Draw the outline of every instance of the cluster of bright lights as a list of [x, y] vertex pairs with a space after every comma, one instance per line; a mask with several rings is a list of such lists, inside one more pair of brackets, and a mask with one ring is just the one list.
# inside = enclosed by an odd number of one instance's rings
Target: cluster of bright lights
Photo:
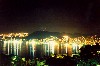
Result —
[[[48, 48], [46, 49], [48, 49], [47, 52], [49, 52], [53, 54], [54, 54], [54, 50], [56, 45], [59, 43], [57, 42], [58, 38], [53, 36], [52, 36], [49, 37], [44, 39], [31, 39], [26, 43], [29, 44], [31, 47], [32, 45], [32, 51], [35, 51], [35, 47], [38, 45], [46, 45], [44, 46], [48, 45]], [[45, 51], [47, 50], [45, 49], [46, 48], [42, 48], [46, 50], [43, 50]]]
[[[36, 47], [37, 45], [41, 45], [42, 46], [43, 45], [48, 47], [42, 48], [43, 50], [40, 51], [44, 51], [52, 53], [50, 54], [55, 54], [55, 52], [56, 50], [59, 55], [60, 51], [58, 50], [61, 50], [61, 54], [62, 53], [64, 49], [64, 53], [72, 52], [73, 49], [75, 53], [76, 52], [79, 52], [79, 50], [83, 45], [92, 44], [90, 45], [95, 45], [96, 42], [100, 42], [100, 38], [96, 37], [98, 36], [86, 37], [82, 36], [80, 37], [72, 38], [66, 35], [63, 36], [59, 38], [54, 36], [52, 36], [42, 39], [31, 39], [27, 41], [25, 39], [21, 40], [23, 39], [16, 39], [17, 36], [22, 37], [28, 36], [28, 33], [16, 33], [14, 34], [12, 33], [7, 35], [1, 34], [0, 36], [7, 36], [8, 37], [15, 36], [15, 38], [7, 39], [4, 40], [4, 46], [2, 47], [7, 47], [8, 49], [8, 54], [11, 54], [9, 53], [10, 49], [9, 50], [10, 45], [15, 48], [14, 51], [17, 56], [19, 51], [19, 50], [22, 46], [23, 41], [24, 43], [25, 41], [24, 45], [25, 43], [25, 46], [29, 46], [33, 49], [30, 49], [30, 51], [35, 52], [36, 51]], [[61, 47], [61, 48], [58, 47], [62, 46]], [[26, 50], [26, 47], [25, 48]], [[27, 48], [28, 50], [28, 47]]]
[[100, 43], [100, 38], [98, 37], [97, 36], [97, 35], [93, 36], [89, 36], [85, 37], [84, 36], [73, 38], [69, 38], [69, 44], [71, 44], [75, 43], [81, 46], [84, 45], [95, 45], [95, 43]]
[[0, 34], [0, 38], [1, 36], [3, 40], [4, 39], [7, 37], [24, 37], [28, 36], [28, 33], [10, 33], [6, 34]]

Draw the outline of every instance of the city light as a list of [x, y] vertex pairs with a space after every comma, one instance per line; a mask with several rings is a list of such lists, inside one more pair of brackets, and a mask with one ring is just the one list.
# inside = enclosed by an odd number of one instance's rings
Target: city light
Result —
[[[79, 49], [84, 45], [95, 45], [96, 42], [98, 41], [98, 42], [100, 41], [99, 37], [95, 36], [84, 37], [84, 36], [72, 38], [66, 35], [63, 36], [59, 38], [55, 36], [51, 36], [41, 39], [35, 39], [35, 38], [27, 40], [25, 38], [23, 39], [22, 40], [21, 36], [23, 37], [28, 36], [28, 33], [14, 33], [16, 34], [12, 33], [8, 33], [10, 34], [5, 35], [7, 34], [0, 34], [0, 36], [6, 37], [4, 38], [2, 42], [4, 42], [3, 47], [3, 51], [5, 52], [2, 52], [9, 55], [13, 53], [15, 55], [20, 55], [18, 54], [22, 55], [19, 53], [23, 53], [22, 51], [23, 49], [27, 51], [27, 54], [29, 50], [31, 56], [32, 54], [33, 58], [36, 54], [37, 50], [41, 50], [42, 51], [41, 54], [44, 54], [50, 56], [48, 55], [55, 54], [68, 54], [70, 55], [79, 53], [80, 51]], [[41, 48], [38, 48], [39, 45]], [[16, 38], [17, 36], [20, 38]], [[9, 38], [5, 38], [7, 37], [11, 37]], [[97, 51], [98, 53], [100, 52], [98, 51]], [[14, 37], [15, 35], [16, 37]]]

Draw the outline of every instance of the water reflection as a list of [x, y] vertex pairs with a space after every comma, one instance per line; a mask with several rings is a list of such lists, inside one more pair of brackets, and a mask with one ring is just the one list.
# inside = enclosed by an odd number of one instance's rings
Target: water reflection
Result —
[[8, 55], [12, 54], [22, 56], [26, 56], [27, 58], [27, 56], [32, 58], [46, 56], [50, 56], [52, 54], [65, 54], [72, 55], [72, 53], [78, 53], [79, 49], [79, 48], [78, 44], [73, 43], [75, 44], [73, 44], [69, 43], [68, 39], [63, 41], [64, 40], [60, 40], [56, 37], [48, 37], [50, 38], [40, 39], [32, 39], [28, 40], [24, 39], [20, 39], [14, 38], [8, 39], [1, 41], [4, 42], [0, 45], [2, 45], [2, 51], [3, 53]]

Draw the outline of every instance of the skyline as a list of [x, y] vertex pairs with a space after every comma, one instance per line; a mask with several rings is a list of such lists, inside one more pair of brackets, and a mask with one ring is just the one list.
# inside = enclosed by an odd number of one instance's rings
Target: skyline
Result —
[[32, 32], [41, 30], [46, 29], [46, 31], [57, 32], [75, 33], [99, 33], [100, 27], [99, 20], [100, 22], [100, 16], [99, 18], [100, 12], [99, 14], [100, 8], [100, 1], [98, 0], [93, 1], [89, 0], [75, 0], [67, 1], [63, 0], [61, 1], [54, 0], [56, 1], [50, 0], [29, 0], [31, 1], [25, 0], [12, 0], [6, 1], [8, 0], [3, 1], [1, 0], [0, 3], [1, 3], [0, 12], [0, 31], [1, 33], [18, 32], [27, 32], [32, 33]]

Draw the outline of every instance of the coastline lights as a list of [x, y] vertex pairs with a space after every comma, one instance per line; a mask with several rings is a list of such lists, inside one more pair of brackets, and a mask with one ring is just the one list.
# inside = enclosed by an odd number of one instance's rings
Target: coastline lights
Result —
[[66, 36], [63, 36], [67, 42], [69, 38], [69, 37], [65, 35]]
[[0, 34], [0, 38], [1, 36], [3, 40], [4, 39], [12, 37], [21, 37], [19, 38], [28, 36], [28, 33], [9, 33], [7, 34]]

